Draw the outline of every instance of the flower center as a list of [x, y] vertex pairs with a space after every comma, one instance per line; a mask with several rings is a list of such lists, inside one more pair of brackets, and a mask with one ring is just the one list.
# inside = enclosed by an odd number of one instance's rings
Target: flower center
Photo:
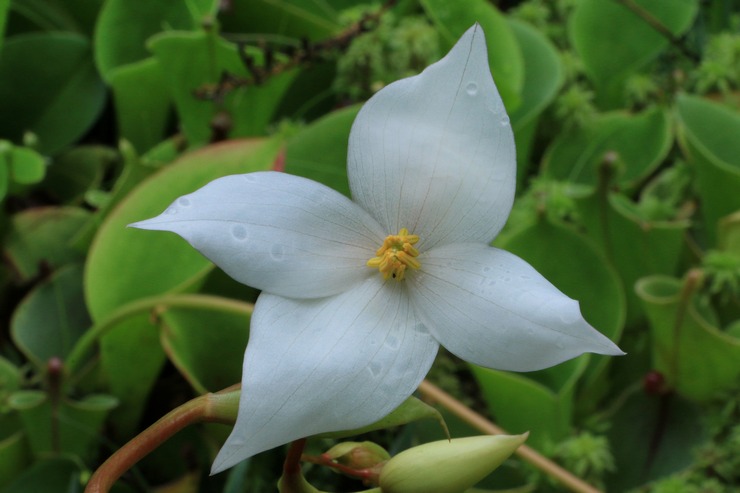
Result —
[[386, 237], [382, 246], [376, 251], [376, 256], [367, 261], [367, 266], [378, 269], [382, 274], [384, 279], [392, 278], [398, 281], [404, 280], [406, 268], [418, 269], [422, 265], [416, 258], [420, 253], [412, 246], [419, 241], [418, 235], [410, 235], [406, 228], [402, 228], [397, 235], [390, 235]]

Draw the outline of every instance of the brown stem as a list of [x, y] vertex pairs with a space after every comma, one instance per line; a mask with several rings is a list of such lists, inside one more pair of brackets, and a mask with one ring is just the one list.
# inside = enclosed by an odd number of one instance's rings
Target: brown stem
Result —
[[[346, 49], [354, 38], [369, 30], [369, 26], [380, 19], [384, 13], [396, 4], [398, 0], [386, 0], [377, 12], [367, 14], [361, 19], [334, 37], [315, 43], [304, 40], [300, 48], [294, 50], [288, 60], [279, 64], [267, 63], [265, 67], [257, 66], [253, 58], [242, 52], [243, 45], [238, 47], [243, 62], [251, 74], [251, 77], [239, 77], [232, 74], [223, 74], [219, 83], [215, 85], [205, 85], [195, 90], [194, 94], [196, 98], [207, 100], [217, 100], [235, 89], [246, 86], [259, 85], [267, 79], [278, 75], [298, 66], [320, 59], [326, 52], [337, 49], [342, 50]], [[273, 52], [268, 51], [270, 58]]]
[[[469, 408], [456, 399], [425, 379], [418, 388], [419, 392], [427, 399], [437, 403], [472, 426], [485, 433], [493, 435], [506, 434], [504, 430]], [[600, 491], [561, 467], [526, 445], [522, 445], [515, 452], [518, 456], [554, 479], [571, 491], [578, 493], [601, 493]]]
[[616, 0], [644, 20], [649, 25], [656, 31], [663, 36], [689, 59], [695, 62], [700, 62], [700, 58], [698, 54], [686, 46], [684, 37], [677, 37], [657, 18], [653, 14], [633, 0]]
[[238, 402], [239, 395], [238, 386], [233, 386], [216, 393], [209, 393], [193, 399], [171, 411], [118, 450], [97, 469], [86, 486], [85, 493], [107, 493], [117, 480], [140, 460], [154, 450], [177, 432], [192, 424], [203, 422], [215, 422], [233, 424], [233, 418]]

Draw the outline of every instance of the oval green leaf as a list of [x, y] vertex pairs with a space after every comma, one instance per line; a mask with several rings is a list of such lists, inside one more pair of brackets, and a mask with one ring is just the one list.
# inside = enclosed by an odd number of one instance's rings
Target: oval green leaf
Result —
[[191, 192], [220, 176], [270, 169], [281, 143], [276, 140], [239, 140], [217, 144], [186, 155], [143, 182], [112, 211], [97, 233], [87, 259], [85, 274], [85, 291], [89, 309], [94, 320], [99, 320], [127, 302], [184, 288], [199, 280], [212, 268], [212, 264], [182, 239], [172, 234], [129, 229], [127, 224], [158, 215], [177, 197]]

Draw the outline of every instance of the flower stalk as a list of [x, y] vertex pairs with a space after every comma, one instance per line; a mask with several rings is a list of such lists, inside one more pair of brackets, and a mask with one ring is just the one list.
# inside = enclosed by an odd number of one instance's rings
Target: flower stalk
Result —
[[209, 393], [191, 400], [168, 413], [118, 450], [97, 469], [86, 486], [85, 493], [107, 493], [121, 476], [143, 458], [179, 431], [192, 424], [203, 422], [213, 422], [227, 424], [234, 424], [236, 417], [240, 392], [240, 386], [236, 385], [215, 393]]

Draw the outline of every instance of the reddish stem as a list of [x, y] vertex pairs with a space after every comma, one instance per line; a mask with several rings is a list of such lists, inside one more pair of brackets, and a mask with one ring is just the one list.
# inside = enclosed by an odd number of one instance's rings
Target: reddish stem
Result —
[[216, 422], [228, 424], [233, 424], [238, 400], [239, 391], [234, 386], [215, 394], [209, 393], [193, 399], [173, 410], [153, 424], [118, 450], [97, 469], [86, 486], [85, 493], [107, 493], [119, 478], [139, 461], [179, 431], [192, 424], [203, 422]]
[[360, 469], [354, 469], [339, 463], [330, 458], [327, 454], [322, 454], [319, 456], [315, 456], [303, 455], [301, 458], [303, 461], [332, 468], [348, 476], [352, 477], [374, 484], [376, 484], [378, 480], [378, 470], [368, 468]]

